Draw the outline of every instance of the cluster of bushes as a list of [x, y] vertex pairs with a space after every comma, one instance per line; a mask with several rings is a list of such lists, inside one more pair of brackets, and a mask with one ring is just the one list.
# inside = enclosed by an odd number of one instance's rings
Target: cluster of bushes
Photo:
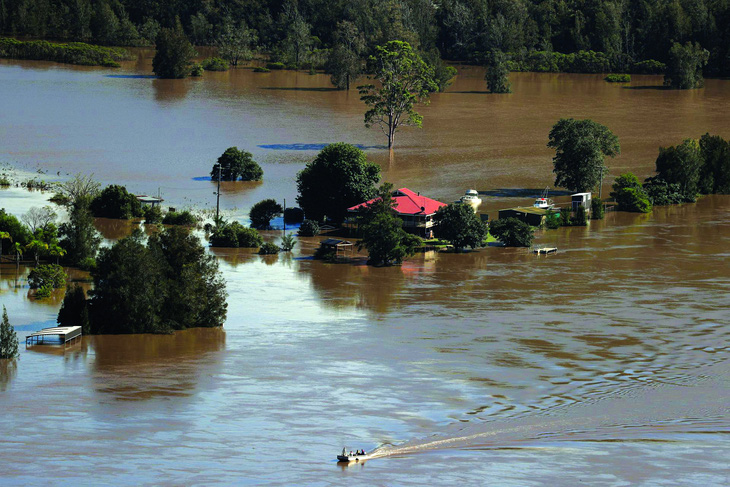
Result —
[[275, 70], [282, 70], [286, 68], [285, 64], [281, 62], [270, 62], [266, 64], [266, 69], [270, 70], [268, 71]]
[[581, 226], [587, 226], [588, 222], [587, 214], [585, 208], [579, 206], [576, 211], [561, 210], [560, 212], [553, 212], [548, 214], [545, 222], [545, 226], [550, 229], [556, 229], [560, 227]]
[[94, 66], [119, 67], [119, 61], [131, 59], [129, 54], [125, 49], [103, 47], [79, 42], [67, 43], [53, 43], [46, 41], [21, 41], [9, 38], [0, 38], [0, 57], [4, 58], [53, 61], [63, 63]]
[[666, 64], [652, 59], [641, 61], [632, 64], [630, 69], [631, 73], [638, 74], [651, 74], [655, 75], [664, 74], [667, 68]]
[[164, 217], [161, 222], [166, 225], [171, 225], [194, 226], [198, 224], [199, 219], [188, 210], [184, 210], [179, 212], [175, 211], [170, 211], [164, 215]]
[[55, 264], [39, 265], [31, 271], [28, 278], [29, 287], [36, 290], [35, 297], [40, 298], [51, 296], [52, 290], [65, 287], [68, 276], [60, 265]]
[[267, 73], [271, 72], [271, 69], [264, 67], [256, 67], [252, 70], [257, 73]]
[[118, 219], [127, 219], [141, 217], [143, 216], [142, 206], [138, 199], [132, 194], [127, 191], [126, 187], [119, 185], [109, 185], [91, 200], [90, 209], [94, 217], [100, 217]]
[[605, 81], [613, 83], [626, 83], [631, 82], [631, 75], [629, 74], [608, 74], [604, 79]]
[[[587, 73], [605, 73], [614, 70], [622, 71], [626, 70], [626, 63], [608, 56], [602, 52], [581, 50], [577, 52], [568, 54], [550, 51], [533, 51], [508, 54], [508, 66], [511, 71], [552, 72]], [[666, 65], [653, 59], [630, 64], [627, 71], [638, 74], [662, 74], [666, 70]]]
[[320, 227], [317, 221], [307, 219], [302, 222], [300, 226], [298, 231], [298, 235], [304, 237], [313, 237], [319, 235], [320, 231]]
[[213, 247], [231, 247], [236, 248], [240, 247], [253, 248], [260, 247], [263, 243], [263, 239], [256, 229], [246, 227], [237, 222], [223, 222], [216, 226], [209, 239], [210, 243]]
[[506, 246], [509, 247], [527, 247], [531, 246], [534, 236], [534, 230], [529, 224], [519, 219], [510, 217], [491, 221], [489, 225], [489, 233]]
[[229, 68], [229, 63], [223, 59], [216, 57], [211, 57], [202, 61], [200, 64], [203, 69], [207, 71], [227, 71]]

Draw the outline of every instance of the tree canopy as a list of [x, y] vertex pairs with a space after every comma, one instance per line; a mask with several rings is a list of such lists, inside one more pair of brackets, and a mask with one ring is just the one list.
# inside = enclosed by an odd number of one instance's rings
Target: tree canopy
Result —
[[556, 150], [554, 159], [555, 186], [568, 188], [573, 191], [586, 192], [595, 188], [607, 171], [604, 161], [606, 156], [613, 157], [621, 152], [618, 138], [607, 127], [589, 119], [580, 120], [571, 119], [559, 119], [550, 132], [547, 146]]
[[126, 187], [119, 185], [109, 185], [96, 196], [91, 202], [89, 208], [93, 215], [97, 217], [113, 218], [118, 219], [128, 219], [143, 216], [141, 204], [135, 196], [127, 191]]
[[709, 52], [701, 47], [699, 43], [695, 43], [687, 42], [683, 45], [675, 42], [669, 51], [669, 58], [664, 79], [664, 84], [673, 88], [680, 89], [689, 89], [698, 88], [704, 86], [703, 69], [707, 63], [709, 58]]
[[379, 83], [358, 86], [361, 97], [369, 109], [365, 113], [364, 121], [366, 127], [378, 126], [388, 138], [388, 149], [393, 147], [395, 135], [399, 127], [407, 125], [420, 127], [424, 118], [415, 111], [414, 106], [419, 103], [427, 103], [430, 93], [439, 89], [435, 82], [433, 70], [407, 42], [399, 41], [391, 41], [383, 46], [376, 47], [374, 55], [369, 59], [373, 79]]
[[[215, 258], [207, 253], [196, 237], [180, 227], [171, 227], [149, 237], [147, 245], [143, 244], [141, 232], [137, 231], [132, 235], [116, 242], [112, 247], [102, 249], [95, 268], [92, 272], [94, 283], [93, 290], [89, 292], [88, 309], [90, 333], [97, 334], [148, 333], [163, 333], [184, 328], [222, 326], [226, 316], [226, 291]], [[58, 319], [71, 320], [70, 308], [79, 313], [77, 321], [82, 322], [85, 306], [77, 304], [64, 308], [64, 316]]]
[[509, 217], [491, 221], [489, 228], [491, 235], [508, 247], [529, 247], [532, 243], [534, 236], [533, 228], [523, 221], [516, 218]]
[[5, 306], [3, 306], [3, 310], [2, 321], [0, 321], [0, 359], [12, 359], [18, 357], [18, 341], [17, 334], [10, 324]]
[[264, 240], [256, 229], [245, 227], [238, 222], [224, 222], [217, 226], [210, 237], [210, 244], [214, 247], [231, 247], [235, 248], [240, 247], [251, 248], [260, 247]]
[[342, 143], [335, 143], [327, 146], [297, 175], [297, 187], [298, 191], [297, 202], [304, 211], [307, 219], [321, 221], [327, 216], [337, 222], [342, 222], [347, 214], [347, 208], [369, 200], [375, 195], [375, 186], [380, 178], [380, 168], [375, 164], [368, 162], [365, 153], [353, 145]]
[[620, 211], [647, 213], [652, 210], [652, 205], [647, 194], [644, 190], [641, 183], [635, 175], [631, 173], [625, 173], [616, 178], [611, 195], [617, 203]]
[[272, 199], [265, 199], [253, 205], [249, 213], [252, 227], [258, 229], [265, 229], [269, 228], [272, 219], [283, 212], [283, 207], [274, 200]]
[[440, 208], [434, 216], [434, 233], [436, 237], [450, 242], [454, 247], [454, 249], [458, 251], [468, 246], [473, 249], [481, 245], [487, 234], [487, 228], [469, 205], [454, 203]]
[[487, 56], [485, 64], [486, 70], [485, 79], [488, 88], [491, 93], [507, 93], [511, 92], [511, 85], [509, 81], [509, 69], [507, 65], [505, 54], [500, 51], [492, 50]]
[[153, 59], [153, 72], [160, 78], [186, 78], [190, 73], [192, 65], [192, 60], [195, 55], [195, 51], [182, 29], [179, 23], [173, 29], [161, 28], [155, 40], [156, 53]]
[[218, 181], [219, 173], [221, 181], [235, 181], [239, 180], [248, 181], [258, 181], [262, 179], [263, 175], [263, 171], [257, 162], [253, 160], [253, 155], [249, 152], [241, 150], [234, 146], [227, 149], [218, 159], [211, 169], [211, 177], [214, 181]]
[[349, 21], [343, 20], [337, 23], [337, 27], [334, 33], [334, 42], [330, 56], [328, 60], [327, 70], [331, 75], [331, 83], [339, 89], [345, 89], [349, 90], [351, 81], [358, 77], [362, 73], [364, 66], [363, 53], [366, 47], [364, 38], [355, 24]]

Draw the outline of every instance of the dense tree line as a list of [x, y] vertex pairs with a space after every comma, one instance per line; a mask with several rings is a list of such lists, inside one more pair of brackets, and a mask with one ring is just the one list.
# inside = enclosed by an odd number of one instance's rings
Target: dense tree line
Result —
[[599, 52], [614, 70], [625, 69], [636, 61], [654, 59], [667, 63], [673, 43], [696, 42], [709, 52], [708, 75], [730, 75], [730, 2], [714, 0], [647, 0], [634, 2], [627, 0], [359, 0], [220, 0], [212, 2], [181, 0], [173, 2], [157, 0], [1, 0], [0, 5], [0, 32], [10, 35], [85, 41], [108, 45], [152, 44], [161, 28], [173, 28], [179, 19], [188, 38], [196, 45], [225, 45], [233, 57], [246, 59], [253, 44], [290, 63], [316, 62], [318, 50], [329, 49], [350, 68], [337, 76], [338, 84], [346, 85], [352, 73], [352, 56], [392, 40], [406, 41], [422, 53], [437, 52], [449, 59], [481, 62], [484, 54], [494, 50], [512, 53], [522, 59], [530, 52], [552, 53]]

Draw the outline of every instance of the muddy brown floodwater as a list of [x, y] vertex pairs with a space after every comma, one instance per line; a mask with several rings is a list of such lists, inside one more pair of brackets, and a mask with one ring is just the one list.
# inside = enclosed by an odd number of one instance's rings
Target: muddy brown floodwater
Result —
[[[730, 485], [729, 399], [730, 196], [711, 196], [692, 204], [656, 209], [649, 215], [613, 213], [587, 227], [538, 232], [538, 243], [558, 246], [558, 254], [536, 257], [525, 250], [490, 247], [462, 255], [426, 253], [393, 268], [323, 264], [309, 259], [318, 239], [302, 239], [293, 254], [261, 257], [245, 250], [215, 249], [230, 293], [228, 320], [223, 330], [191, 330], [167, 336], [91, 336], [67, 347], [22, 347], [20, 361], [0, 366], [0, 467], [3, 485], [59, 484], [412, 485]], [[212, 182], [204, 180], [215, 158], [231, 144], [252, 151], [265, 170], [264, 182], [224, 184], [222, 203], [230, 216], [241, 219], [253, 203], [267, 197], [295, 199], [295, 175], [324, 143], [341, 140], [363, 145], [389, 181], [449, 202], [471, 187], [484, 192], [483, 212], [525, 203], [553, 182], [546, 133], [559, 116], [590, 117], [609, 126], [621, 138], [622, 156], [610, 162], [611, 178], [628, 169], [642, 177], [651, 174], [658, 147], [708, 132], [729, 137], [730, 81], [708, 80], [705, 89], [688, 92], [661, 91], [659, 77], [636, 77], [629, 87], [611, 85], [592, 75], [514, 74], [512, 95], [486, 95], [480, 69], [463, 67], [454, 85], [424, 109], [424, 129], [400, 132], [394, 159], [389, 159], [380, 134], [363, 128], [357, 94], [330, 91], [326, 76], [281, 72], [259, 75], [245, 69], [206, 74], [202, 80], [165, 81], [148, 78], [149, 51], [140, 51], [140, 59], [117, 71], [0, 60], [0, 161], [59, 173], [92, 172], [105, 183], [123, 183], [136, 192], [161, 193], [169, 205], [214, 207]], [[38, 302], [28, 295], [26, 267], [0, 265], [0, 299], [20, 337], [54, 322], [63, 292]], [[0, 206], [19, 215], [50, 195], [1, 189]], [[338, 467], [333, 457], [344, 446], [377, 451], [384, 457], [349, 467]], [[105, 238], [115, 239], [129, 231], [129, 225], [99, 220]]]

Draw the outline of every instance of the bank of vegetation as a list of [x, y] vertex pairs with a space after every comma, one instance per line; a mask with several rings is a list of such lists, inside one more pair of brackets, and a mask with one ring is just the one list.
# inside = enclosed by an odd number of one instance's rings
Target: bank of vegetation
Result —
[[40, 60], [79, 65], [114, 67], [119, 67], [119, 61], [131, 59], [129, 54], [125, 49], [98, 46], [79, 42], [63, 43], [49, 42], [44, 40], [22, 41], [10, 38], [0, 38], [0, 58], [28, 60]]
[[212, 3], [115, 0], [80, 0], [70, 3], [64, 0], [4, 0], [0, 14], [0, 34], [91, 42], [102, 45], [152, 45], [163, 28], [174, 29], [178, 20], [184, 33], [193, 45], [218, 45], [221, 57], [233, 65], [251, 58], [255, 50], [268, 53], [272, 61], [287, 67], [324, 68], [331, 72], [336, 85], [344, 87], [376, 47], [393, 40], [408, 42], [435, 68], [442, 69], [440, 58], [482, 64], [485, 54], [495, 50], [509, 54], [510, 68], [516, 70], [588, 72], [657, 72], [670, 61], [670, 51], [674, 44], [698, 43], [708, 53], [705, 76], [730, 76], [730, 4], [711, 0], [653, 0], [641, 2], [610, 0], [523, 0], [505, 1], [483, 0], [366, 0], [355, 2], [340, 0], [254, 0], [246, 2], [225, 1]]

